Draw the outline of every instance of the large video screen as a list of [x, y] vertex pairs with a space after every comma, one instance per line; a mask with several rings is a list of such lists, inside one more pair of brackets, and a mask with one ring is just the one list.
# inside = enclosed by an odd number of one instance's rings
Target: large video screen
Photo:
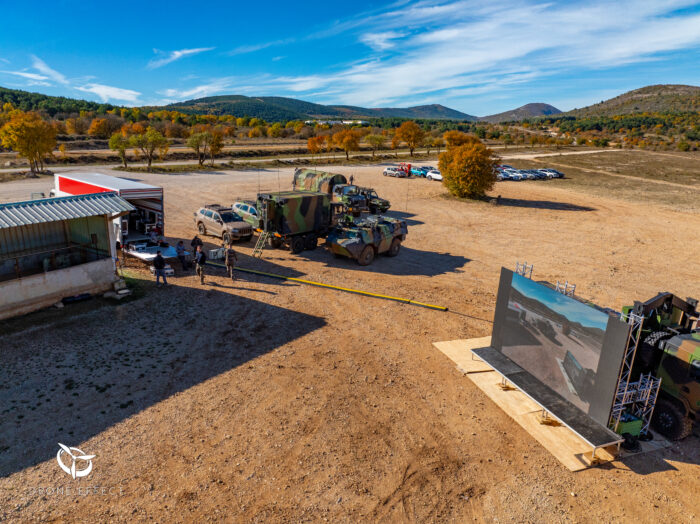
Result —
[[492, 346], [572, 404], [600, 423], [606, 426], [613, 399], [625, 344], [628, 326], [617, 318], [583, 302], [558, 292], [545, 285], [504, 269], [501, 280]]

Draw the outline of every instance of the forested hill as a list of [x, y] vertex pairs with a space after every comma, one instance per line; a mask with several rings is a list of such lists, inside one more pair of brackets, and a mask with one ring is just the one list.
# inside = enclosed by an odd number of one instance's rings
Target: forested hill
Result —
[[65, 114], [78, 113], [81, 111], [93, 111], [97, 113], [103, 113], [115, 107], [114, 105], [56, 96], [52, 96], [26, 91], [9, 89], [0, 87], [0, 106], [9, 102], [16, 108], [26, 111], [35, 110], [44, 111], [53, 117], [58, 113], [67, 113]]
[[583, 108], [575, 109], [564, 114], [579, 117], [613, 116], [634, 113], [680, 113], [700, 111], [700, 87], [687, 85], [672, 85], [653, 85], [630, 91], [610, 99]]

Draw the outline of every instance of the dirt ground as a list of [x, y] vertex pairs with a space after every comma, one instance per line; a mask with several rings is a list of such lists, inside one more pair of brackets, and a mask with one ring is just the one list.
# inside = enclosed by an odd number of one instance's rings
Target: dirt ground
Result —
[[[490, 335], [500, 266], [513, 268], [517, 260], [535, 264], [533, 279], [577, 283], [577, 294], [614, 309], [664, 290], [700, 299], [698, 211], [653, 198], [655, 186], [642, 201], [625, 193], [630, 180], [610, 176], [604, 195], [582, 170], [567, 180], [498, 183], [492, 194], [501, 194], [502, 205], [452, 200], [438, 182], [381, 177], [381, 166], [334, 168], [392, 201], [390, 215], [407, 219], [410, 231], [398, 258], [381, 257], [365, 268], [320, 249], [295, 256], [284, 250], [266, 251], [262, 261], [250, 258], [253, 242], [239, 246], [241, 266], [450, 307], [447, 313], [242, 273], [235, 283], [213, 268], [202, 287], [191, 272], [177, 274], [166, 288], [155, 288], [150, 273], [132, 266], [128, 272], [146, 296], [128, 303], [63, 308], [41, 317], [23, 317], [7, 325], [0, 341], [4, 359], [0, 371], [0, 520], [17, 521], [301, 522], [310, 521], [687, 522], [700, 517], [697, 500], [700, 483], [700, 439], [696, 434], [668, 449], [572, 474], [478, 390], [431, 342]], [[124, 175], [166, 187], [166, 234], [172, 239], [193, 237], [192, 212], [201, 204], [255, 196], [258, 190], [289, 189], [291, 169], [161, 175]], [[58, 441], [95, 455], [93, 472], [85, 479], [73, 480], [56, 465]], [[0, 200], [26, 198], [31, 191], [49, 191], [50, 178], [2, 183]], [[686, 189], [697, 202], [697, 187]]]

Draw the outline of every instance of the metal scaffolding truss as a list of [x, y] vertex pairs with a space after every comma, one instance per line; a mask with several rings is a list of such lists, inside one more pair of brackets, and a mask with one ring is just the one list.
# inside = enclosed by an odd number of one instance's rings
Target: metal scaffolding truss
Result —
[[533, 264], [528, 265], [527, 262], [519, 263], [521, 262], [516, 262], [516, 266], [515, 273], [516, 273], [526, 278], [532, 279], [531, 278], [534, 266]]
[[557, 280], [555, 290], [567, 296], [573, 297], [576, 289], [576, 284], [570, 284], [567, 280], [565, 283], [561, 283]]
[[622, 414], [627, 406], [636, 402], [637, 394], [637, 387], [630, 388], [630, 382], [632, 370], [636, 353], [641, 336], [644, 317], [629, 312], [621, 315], [621, 319], [627, 322], [630, 326], [625, 350], [617, 384], [616, 394], [614, 400], [609, 422], [609, 426], [615, 431], [617, 431]]

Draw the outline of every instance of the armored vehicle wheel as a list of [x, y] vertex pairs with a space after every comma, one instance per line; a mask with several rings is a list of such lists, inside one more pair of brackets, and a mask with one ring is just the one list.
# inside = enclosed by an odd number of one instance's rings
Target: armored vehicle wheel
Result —
[[670, 440], [679, 440], [689, 435], [692, 430], [692, 421], [672, 402], [666, 399], [658, 399], [654, 411], [652, 421], [654, 429]]
[[201, 235], [206, 235], [206, 229], [203, 223], [200, 222], [198, 225], [198, 230]]
[[386, 255], [390, 257], [394, 257], [398, 255], [400, 251], [401, 245], [401, 240], [398, 238], [394, 238], [391, 244], [389, 249], [386, 253]]
[[269, 241], [271, 247], [277, 249], [281, 247], [283, 243], [282, 239], [281, 239], [277, 237], [271, 237]]
[[224, 232], [222, 236], [222, 239], [225, 244], [228, 245], [230, 244], [232, 239], [230, 233], [226, 232]]
[[304, 248], [307, 250], [314, 250], [317, 248], [318, 242], [318, 238], [315, 234], [311, 233], [311, 234], [306, 235], [304, 239]]
[[357, 263], [362, 266], [366, 266], [369, 265], [373, 262], [375, 254], [373, 247], [368, 245], [363, 250], [357, 260]]
[[304, 239], [300, 236], [296, 236], [292, 238], [290, 245], [292, 253], [296, 254], [301, 253], [304, 249]]

